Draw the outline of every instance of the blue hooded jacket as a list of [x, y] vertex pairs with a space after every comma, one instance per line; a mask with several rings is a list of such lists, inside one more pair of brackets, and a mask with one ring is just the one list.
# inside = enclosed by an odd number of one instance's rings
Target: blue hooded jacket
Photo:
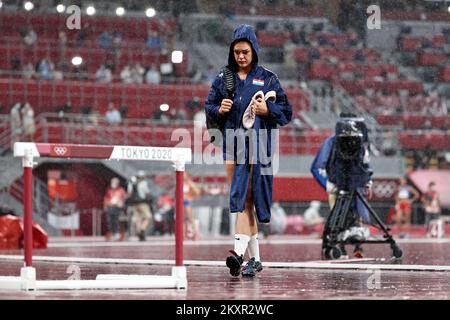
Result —
[[[205, 106], [205, 112], [216, 121], [224, 124], [223, 137], [223, 145], [224, 159], [230, 156], [236, 161], [241, 156], [245, 158], [245, 162], [237, 161], [230, 191], [230, 212], [244, 212], [251, 166], [253, 163], [252, 184], [253, 196], [257, 217], [260, 222], [270, 222], [270, 210], [272, 202], [273, 175], [272, 170], [272, 151], [275, 147], [272, 143], [271, 135], [276, 134], [276, 129], [289, 123], [292, 116], [292, 109], [276, 75], [272, 72], [258, 65], [258, 58], [259, 48], [254, 30], [250, 25], [241, 25], [234, 31], [228, 59], [228, 66], [233, 72], [235, 87], [232, 107], [229, 113], [223, 116], [219, 114], [220, 105], [222, 100], [228, 97], [224, 81], [223, 72], [219, 73], [212, 84]], [[270, 113], [266, 116], [257, 116], [251, 132], [255, 133], [255, 139], [248, 139], [249, 130], [244, 129], [242, 122], [242, 117], [254, 94], [261, 89], [265, 94], [269, 91], [276, 91], [276, 102], [266, 101]], [[245, 80], [240, 80], [237, 74], [238, 68], [233, 52], [234, 44], [241, 39], [249, 42], [253, 50], [253, 67]], [[227, 150], [227, 136], [232, 133], [231, 140], [234, 140], [234, 150]], [[264, 160], [259, 156], [264, 150], [266, 155]], [[261, 139], [261, 135], [267, 133], [267, 139]]]

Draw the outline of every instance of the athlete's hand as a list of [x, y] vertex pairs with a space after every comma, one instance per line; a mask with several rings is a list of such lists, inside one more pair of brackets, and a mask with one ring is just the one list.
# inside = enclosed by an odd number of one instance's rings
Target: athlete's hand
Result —
[[227, 113], [231, 110], [233, 102], [231, 99], [223, 99], [220, 106], [219, 110], [219, 114], [222, 115], [223, 115]]
[[253, 102], [252, 110], [252, 114], [255, 114], [261, 116], [266, 116], [269, 114], [269, 110], [267, 106], [266, 101], [261, 97], [257, 97], [257, 98], [252, 100]]

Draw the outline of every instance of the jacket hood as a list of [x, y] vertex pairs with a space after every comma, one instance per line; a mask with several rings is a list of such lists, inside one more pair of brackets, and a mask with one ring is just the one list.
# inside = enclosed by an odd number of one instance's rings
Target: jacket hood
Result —
[[228, 65], [233, 71], [237, 71], [238, 66], [234, 58], [233, 48], [235, 43], [241, 40], [245, 40], [250, 43], [253, 50], [253, 59], [252, 64], [255, 65], [258, 63], [258, 58], [259, 48], [255, 32], [252, 26], [248, 25], [240, 25], [234, 30], [231, 44], [230, 44], [228, 60]]

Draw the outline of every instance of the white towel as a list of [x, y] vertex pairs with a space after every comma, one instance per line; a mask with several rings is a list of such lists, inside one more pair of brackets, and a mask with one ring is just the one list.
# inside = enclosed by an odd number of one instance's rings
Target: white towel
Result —
[[270, 101], [275, 102], [276, 98], [276, 92], [272, 90], [268, 92], [264, 95], [263, 91], [259, 90], [261, 91], [256, 92], [252, 98], [252, 100], [246, 109], [243, 116], [243, 124], [244, 128], [249, 129], [253, 127], [255, 120], [255, 116], [251, 114], [253, 113], [251, 111], [254, 99], [256, 100], [258, 96], [263, 97], [266, 101]]

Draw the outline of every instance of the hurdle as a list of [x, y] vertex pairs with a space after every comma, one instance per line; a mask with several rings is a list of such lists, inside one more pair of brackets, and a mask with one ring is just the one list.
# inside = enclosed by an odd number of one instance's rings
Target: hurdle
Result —
[[[166, 288], [187, 289], [187, 277], [186, 268], [183, 264], [183, 226], [184, 222], [183, 185], [185, 163], [191, 161], [191, 148], [182, 148], [127, 146], [91, 145], [46, 143], [15, 142], [14, 147], [14, 157], [22, 158], [24, 189], [23, 201], [24, 211], [23, 223], [24, 227], [24, 266], [20, 269], [20, 277], [0, 276], [0, 290], [59, 290], [100, 289], [149, 289], [156, 288], [161, 289]], [[175, 264], [172, 268], [171, 275], [166, 276], [134, 275], [98, 275], [95, 280], [36, 280], [36, 270], [32, 264], [33, 253], [32, 216], [32, 171], [34, 164], [34, 159], [39, 157], [48, 158], [73, 159], [129, 160], [150, 161], [159, 161], [172, 162], [176, 173], [175, 204]]]

